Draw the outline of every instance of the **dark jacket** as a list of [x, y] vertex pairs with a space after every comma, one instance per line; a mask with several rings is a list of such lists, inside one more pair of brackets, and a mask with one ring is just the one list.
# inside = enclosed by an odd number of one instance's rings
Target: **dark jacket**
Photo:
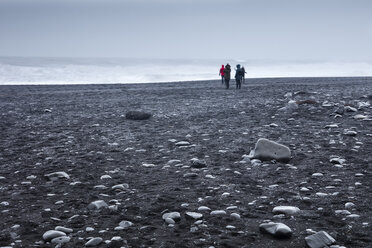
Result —
[[231, 67], [228, 63], [225, 67], [224, 72], [224, 77], [226, 80], [230, 80], [231, 76]]
[[242, 79], [244, 74], [242, 70], [242, 67], [241, 69], [239, 64], [238, 63], [235, 75], [235, 79], [237, 80], [241, 80]]

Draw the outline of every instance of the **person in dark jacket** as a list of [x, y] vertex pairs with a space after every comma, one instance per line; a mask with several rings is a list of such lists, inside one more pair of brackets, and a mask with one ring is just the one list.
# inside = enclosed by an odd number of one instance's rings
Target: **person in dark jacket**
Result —
[[224, 82], [224, 70], [225, 68], [223, 64], [220, 69], [219, 75], [221, 76], [222, 84], [223, 86]]
[[226, 89], [229, 89], [229, 83], [231, 75], [231, 67], [228, 63], [225, 67], [224, 72], [224, 77], [225, 81]]
[[240, 64], [237, 64], [236, 73], [235, 72], [236, 87], [237, 89], [241, 89], [241, 82], [243, 77], [243, 73], [241, 67], [240, 69]]
[[242, 82], [244, 85], [245, 81], [245, 76], [246, 72], [244, 66], [241, 68], [243, 76], [242, 77]]

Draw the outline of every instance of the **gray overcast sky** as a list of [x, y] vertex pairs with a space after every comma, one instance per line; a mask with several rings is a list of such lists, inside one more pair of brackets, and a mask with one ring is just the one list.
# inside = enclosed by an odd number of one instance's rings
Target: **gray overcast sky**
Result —
[[372, 0], [366, 0], [153, 0], [0, 0], [0, 56], [30, 56], [101, 57], [168, 58], [221, 59], [225, 58], [242, 59], [361, 61], [372, 60]]

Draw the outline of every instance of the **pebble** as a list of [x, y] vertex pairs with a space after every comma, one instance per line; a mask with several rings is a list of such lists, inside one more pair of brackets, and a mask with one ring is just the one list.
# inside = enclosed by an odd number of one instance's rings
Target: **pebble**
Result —
[[309, 248], [320, 248], [327, 247], [332, 244], [335, 243], [335, 239], [326, 232], [325, 231], [321, 231], [319, 232], [318, 232], [305, 238], [306, 244], [307, 244]]
[[193, 168], [202, 168], [207, 167], [206, 161], [205, 160], [201, 160], [196, 158], [194, 158], [190, 160], [191, 164]]
[[321, 177], [324, 175], [321, 173], [314, 173], [313, 172], [312, 177]]
[[236, 219], [241, 219], [241, 216], [239, 214], [235, 213], [231, 213], [231, 215], [230, 216]]
[[55, 238], [63, 236], [66, 236], [66, 233], [59, 231], [54, 230], [50, 230], [46, 232], [42, 236], [45, 241], [50, 241]]
[[327, 193], [317, 192], [316, 195], [320, 197], [324, 197], [329, 195]]
[[62, 226], [59, 226], [55, 227], [56, 232], [57, 231], [60, 231], [66, 233], [72, 233], [73, 231], [73, 229], [64, 227]]
[[103, 175], [99, 178], [102, 180], [108, 179], [112, 179], [113, 178], [109, 175]]
[[290, 206], [276, 206], [278, 207], [274, 207], [272, 211], [275, 214], [279, 214], [294, 215], [301, 211], [300, 210], [298, 207]]
[[190, 217], [189, 218], [197, 220], [202, 218], [203, 216], [203, 214], [195, 212], [187, 212], [185, 213], [186, 217]]
[[351, 202], [347, 202], [346, 204], [345, 202], [345, 208], [347, 209], [351, 209], [356, 207], [356, 205], [355, 204]]
[[90, 227], [86, 227], [85, 231], [87, 232], [91, 232], [95, 230], [94, 228]]
[[181, 219], [181, 216], [179, 212], [171, 212], [163, 214], [162, 218], [165, 220], [165, 219], [169, 218], [175, 220], [173, 221], [177, 221]]
[[187, 141], [180, 141], [174, 144], [177, 146], [188, 146], [191, 144]]
[[123, 222], [122, 220], [119, 224], [119, 226], [124, 228], [125, 229], [126, 229], [133, 225], [133, 223], [129, 221], [124, 220]]
[[71, 239], [70, 237], [66, 236], [62, 236], [54, 238], [51, 241], [51, 243], [56, 244], [63, 244], [68, 243]]
[[166, 218], [164, 219], [167, 224], [175, 224], [175, 221], [171, 218]]
[[55, 172], [47, 174], [45, 174], [45, 178], [46, 176], [49, 180], [54, 181], [60, 179], [70, 179], [70, 177], [66, 172], [60, 171], [59, 172]]
[[106, 202], [102, 200], [99, 200], [92, 202], [88, 205], [88, 209], [92, 210], [104, 208], [108, 208], [108, 206]]
[[204, 206], [200, 206], [198, 209], [198, 211], [210, 211], [212, 210], [208, 207]]
[[215, 210], [211, 212], [210, 211], [210, 215], [225, 215], [226, 213], [226, 211], [222, 210]]
[[103, 239], [100, 237], [96, 237], [91, 239], [84, 245], [87, 247], [92, 247], [97, 246], [103, 242]]
[[123, 191], [127, 189], [129, 189], [129, 185], [127, 184], [120, 184], [112, 186], [113, 191], [114, 190]]
[[204, 176], [206, 177], [204, 178], [211, 179], [215, 179], [216, 177], [209, 174], [208, 174]]
[[337, 214], [348, 215], [352, 214], [347, 210], [335, 210], [336, 215]]
[[288, 147], [273, 141], [267, 139], [261, 138], [260, 138], [257, 142], [253, 151], [253, 158], [264, 160], [272, 160], [274, 159], [278, 161], [289, 161], [291, 156], [291, 152], [289, 148]]
[[196, 173], [186, 173], [182, 176], [185, 178], [194, 178], [198, 177], [198, 174]]
[[264, 223], [259, 226], [259, 228], [262, 233], [266, 233], [272, 235], [277, 238], [289, 238], [291, 237], [293, 232], [292, 231], [288, 226], [282, 223], [277, 223], [271, 222], [269, 223]]
[[349, 214], [351, 215], [347, 215], [346, 217], [351, 219], [355, 218], [359, 218], [360, 216], [361, 215], [353, 214]]

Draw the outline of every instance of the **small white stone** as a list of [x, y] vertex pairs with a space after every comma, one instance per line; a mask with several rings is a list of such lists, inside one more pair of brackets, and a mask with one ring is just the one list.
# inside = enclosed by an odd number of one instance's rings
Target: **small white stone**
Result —
[[227, 213], [223, 210], [215, 210], [211, 212], [210, 215], [224, 215]]

